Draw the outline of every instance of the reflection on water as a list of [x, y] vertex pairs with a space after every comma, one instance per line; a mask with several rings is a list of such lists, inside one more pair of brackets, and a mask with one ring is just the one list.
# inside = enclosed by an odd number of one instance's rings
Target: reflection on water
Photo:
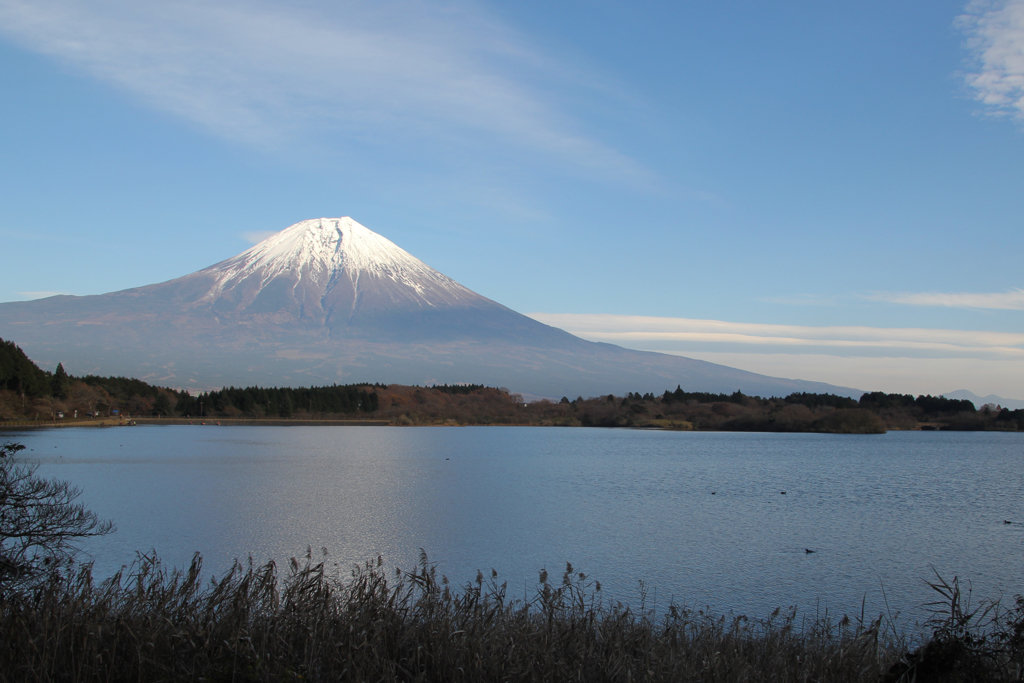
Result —
[[692, 433], [556, 428], [459, 428], [142, 426], [116, 429], [62, 429], [6, 435], [29, 446], [44, 475], [67, 479], [81, 487], [86, 506], [117, 523], [119, 532], [88, 545], [101, 575], [133, 559], [135, 551], [154, 549], [165, 560], [181, 566], [200, 550], [211, 573], [223, 570], [234, 557], [279, 561], [325, 546], [343, 570], [381, 554], [390, 566], [412, 567], [422, 547], [452, 581], [466, 582], [480, 569], [495, 568], [514, 594], [533, 589], [540, 567], [558, 574], [567, 560], [603, 583], [608, 596], [635, 603], [640, 579], [650, 587], [649, 598], [761, 615], [778, 606], [799, 605], [804, 611], [859, 612], [863, 598], [870, 614], [884, 609], [882, 586], [892, 609], [920, 618], [919, 605], [932, 599], [922, 581], [937, 572], [972, 580], [976, 596], [1024, 593], [1024, 436], [1013, 433], [892, 433], [882, 436]]

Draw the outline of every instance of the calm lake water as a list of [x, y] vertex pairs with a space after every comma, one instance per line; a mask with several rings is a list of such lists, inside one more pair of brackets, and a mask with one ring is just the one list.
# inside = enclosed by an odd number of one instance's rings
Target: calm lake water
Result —
[[224, 571], [234, 557], [279, 561], [325, 546], [341, 572], [381, 554], [388, 565], [411, 569], [422, 547], [450, 580], [461, 584], [494, 567], [514, 595], [533, 590], [541, 567], [558, 576], [568, 561], [603, 584], [606, 596], [636, 605], [641, 579], [648, 585], [648, 601], [663, 607], [672, 599], [689, 606], [765, 617], [774, 607], [798, 606], [803, 612], [858, 613], [863, 599], [871, 616], [889, 607], [908, 625], [925, 615], [920, 606], [934, 597], [923, 581], [935, 575], [972, 581], [976, 598], [1024, 593], [1024, 434], [895, 432], [879, 436], [655, 432], [623, 430], [495, 427], [441, 428], [140, 426], [108, 429], [87, 428], [4, 433], [0, 439], [24, 442], [43, 475], [75, 482], [87, 507], [116, 522], [119, 531], [86, 546], [102, 575], [135, 558], [135, 552], [153, 549], [166, 561], [181, 567], [199, 550], [210, 574]]

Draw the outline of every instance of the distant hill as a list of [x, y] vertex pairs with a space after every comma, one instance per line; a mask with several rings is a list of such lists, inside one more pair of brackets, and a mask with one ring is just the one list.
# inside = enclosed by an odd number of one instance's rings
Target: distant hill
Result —
[[301, 221], [229, 260], [168, 282], [96, 296], [57, 296], [35, 301], [0, 303], [0, 337], [13, 339], [39, 364], [51, 368], [61, 361], [72, 375], [124, 375], [155, 384], [201, 390], [230, 386], [292, 386], [381, 382], [413, 385], [476, 383], [507, 387], [526, 396], [550, 397], [659, 392], [679, 384], [689, 391], [785, 396], [796, 391], [858, 397], [862, 391], [823, 383], [770, 377], [698, 360], [586, 341], [520, 314], [466, 288], [350, 218], [322, 219]]
[[983, 397], [977, 395], [967, 390], [956, 390], [942, 395], [949, 398], [972, 401], [976, 408], [980, 409], [983, 405], [991, 403], [1013, 410], [1024, 409], [1024, 400], [1010, 399], [994, 395], [990, 395]]

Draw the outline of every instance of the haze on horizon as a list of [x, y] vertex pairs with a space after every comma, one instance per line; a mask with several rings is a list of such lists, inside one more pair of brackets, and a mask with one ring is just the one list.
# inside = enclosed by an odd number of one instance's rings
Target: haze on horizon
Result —
[[585, 338], [712, 361], [760, 373], [884, 391], [939, 394], [957, 389], [1024, 399], [1024, 283], [1021, 279], [1024, 158], [1024, 0], [881, 3], [832, 8], [811, 3], [646, 4], [643, 12], [613, 3], [379, 2], [169, 2], [150, 7], [121, 1], [0, 0], [1, 239], [5, 247], [0, 302], [57, 294], [97, 294], [164, 281], [207, 267], [302, 219], [349, 215], [477, 293]]

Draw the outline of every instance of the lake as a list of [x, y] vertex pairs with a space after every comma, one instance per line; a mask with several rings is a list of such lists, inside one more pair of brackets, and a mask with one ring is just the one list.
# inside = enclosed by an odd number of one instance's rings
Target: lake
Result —
[[921, 606], [935, 597], [923, 582], [939, 574], [971, 581], [977, 598], [1024, 593], [1024, 435], [1001, 433], [892, 432], [884, 435], [760, 434], [517, 427], [409, 428], [371, 427], [224, 427], [195, 425], [57, 429], [3, 433], [0, 438], [26, 444], [23, 456], [40, 463], [41, 475], [69, 480], [81, 488], [85, 506], [117, 523], [117, 532], [86, 545], [101, 575], [133, 560], [137, 551], [155, 550], [166, 562], [184, 566], [196, 550], [204, 555], [207, 573], [221, 573], [235, 557], [279, 561], [325, 547], [341, 573], [380, 554], [390, 567], [412, 568], [422, 547], [449, 579], [460, 584], [493, 567], [514, 595], [534, 591], [541, 567], [558, 577], [567, 562], [602, 583], [605, 597], [638, 604], [640, 580], [647, 585], [648, 606], [670, 602], [765, 617], [774, 607], [798, 606], [802, 612], [859, 613], [863, 601], [870, 617], [886, 609], [901, 612], [904, 625], [925, 616]]

